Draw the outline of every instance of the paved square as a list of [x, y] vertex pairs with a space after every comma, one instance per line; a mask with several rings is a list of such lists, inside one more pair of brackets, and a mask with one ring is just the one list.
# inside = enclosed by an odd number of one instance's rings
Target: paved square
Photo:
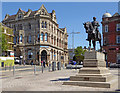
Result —
[[[116, 84], [115, 88], [110, 89], [108, 88], [94, 88], [88, 87], [74, 86], [66, 85], [62, 85], [63, 82], [69, 80], [69, 77], [73, 75], [73, 76], [77, 74], [79, 70], [71, 70], [63, 69], [59, 71], [50, 72], [46, 71], [43, 74], [41, 71], [36, 73], [36, 74], [35, 76], [33, 72], [24, 72], [20, 74], [20, 73], [15, 76], [13, 76], [6, 78], [2, 79], [2, 91], [116, 91], [114, 90], [118, 89], [118, 87]], [[118, 69], [113, 69], [109, 71], [114, 75], [116, 75], [116, 79], [118, 79]]]

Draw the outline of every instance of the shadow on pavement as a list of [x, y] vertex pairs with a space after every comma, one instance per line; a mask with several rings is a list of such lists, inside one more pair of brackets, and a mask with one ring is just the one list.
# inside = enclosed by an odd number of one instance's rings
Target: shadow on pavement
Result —
[[52, 80], [49, 81], [69, 81], [71, 79], [69, 78], [61, 78], [60, 79]]

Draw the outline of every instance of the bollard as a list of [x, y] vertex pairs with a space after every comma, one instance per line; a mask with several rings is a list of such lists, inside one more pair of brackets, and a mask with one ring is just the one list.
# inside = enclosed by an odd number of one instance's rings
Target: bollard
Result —
[[36, 65], [34, 65], [34, 74], [36, 74]]
[[61, 62], [58, 62], [57, 65], [57, 69], [60, 70], [61, 70]]
[[77, 69], [77, 63], [76, 65], [76, 71]]
[[9, 70], [10, 72], [11, 70], [11, 65], [10, 63]]
[[10, 66], [10, 72], [12, 68], [12, 63]]
[[63, 70], [64, 68], [64, 62], [63, 64]]
[[15, 74], [15, 64], [13, 67], [13, 77]]
[[11, 68], [10, 70], [11, 65], [10, 64], [9, 69], [10, 72]]
[[52, 71], [55, 71], [56, 69], [56, 62], [52, 62]]
[[5, 72], [6, 70], [6, 63], [5, 65]]
[[51, 63], [50, 65], [49, 63], [49, 73], [50, 71]]
[[43, 62], [42, 64], [42, 74], [43, 72]]

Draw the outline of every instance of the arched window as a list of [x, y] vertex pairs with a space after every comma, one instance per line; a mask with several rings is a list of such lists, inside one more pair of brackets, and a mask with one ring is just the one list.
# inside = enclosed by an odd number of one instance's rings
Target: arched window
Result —
[[22, 33], [20, 36], [20, 42], [22, 42]]
[[28, 59], [31, 59], [33, 55], [32, 51], [30, 50], [32, 49], [28, 50]]
[[48, 34], [46, 32], [45, 35], [45, 41], [47, 41], [48, 37], [47, 39]]
[[40, 40], [40, 35], [38, 33], [38, 43]]
[[47, 22], [45, 20], [45, 28], [47, 28]]
[[14, 38], [14, 44], [16, 44], [16, 35]]
[[19, 45], [19, 35], [17, 38], [17, 42]]
[[43, 33], [41, 33], [41, 41], [43, 41]]
[[44, 28], [44, 21], [42, 21], [42, 28]]
[[31, 35], [29, 35], [29, 43], [31, 43]]
[[31, 29], [31, 24], [29, 22], [29, 29]]

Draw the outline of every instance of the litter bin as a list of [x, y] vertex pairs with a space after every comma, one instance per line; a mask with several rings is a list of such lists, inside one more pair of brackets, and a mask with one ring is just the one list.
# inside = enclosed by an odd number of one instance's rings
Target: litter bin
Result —
[[56, 62], [52, 62], [52, 71], [55, 71], [56, 69]]
[[57, 69], [60, 70], [61, 70], [61, 62], [58, 62], [57, 65]]
[[4, 62], [1, 62], [1, 67], [4, 67]]

